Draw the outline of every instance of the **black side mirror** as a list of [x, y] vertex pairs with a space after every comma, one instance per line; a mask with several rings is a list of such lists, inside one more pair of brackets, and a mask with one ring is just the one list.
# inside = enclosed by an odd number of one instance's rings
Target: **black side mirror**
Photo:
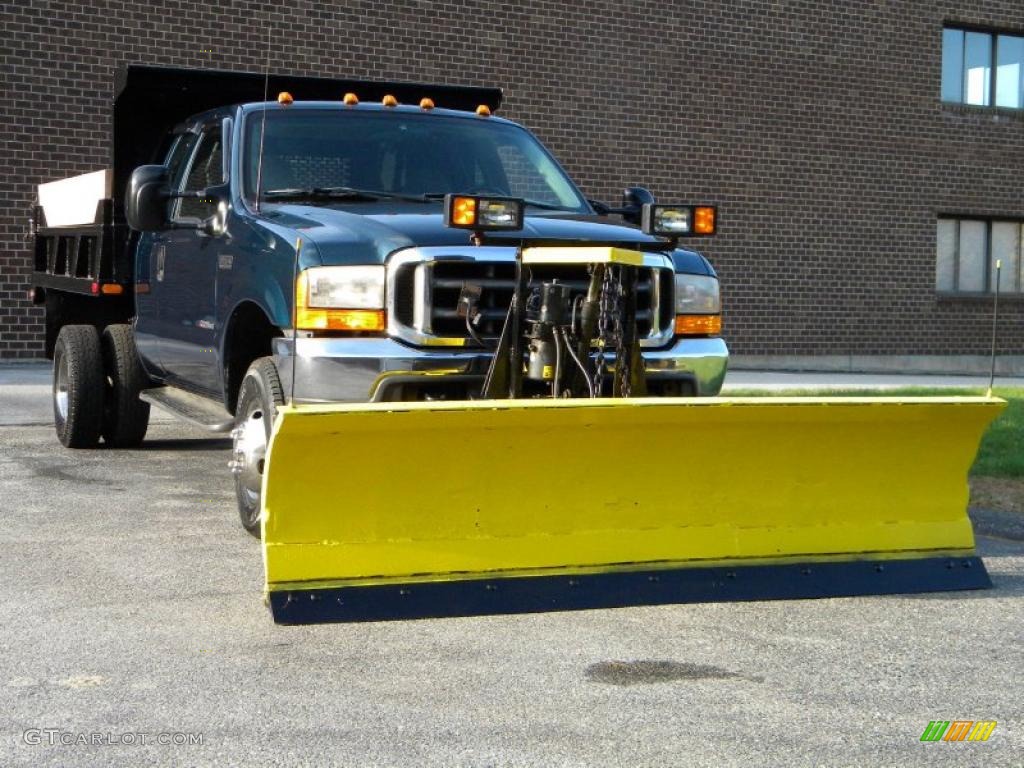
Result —
[[641, 187], [627, 187], [623, 193], [623, 198], [622, 215], [624, 220], [639, 225], [641, 221], [642, 209], [645, 204], [653, 204], [655, 199], [651, 192], [645, 188]]
[[131, 175], [125, 200], [125, 215], [130, 228], [145, 232], [159, 231], [169, 228], [168, 201], [170, 197], [168, 168], [163, 165], [145, 165], [135, 169]]

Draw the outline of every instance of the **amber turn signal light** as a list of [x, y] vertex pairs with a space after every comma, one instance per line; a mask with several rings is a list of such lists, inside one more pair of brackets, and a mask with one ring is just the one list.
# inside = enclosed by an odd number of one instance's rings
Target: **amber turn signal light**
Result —
[[716, 232], [716, 208], [712, 206], [695, 206], [693, 218], [693, 233], [699, 235], [714, 235]]
[[453, 200], [451, 214], [451, 222], [453, 226], [473, 227], [476, 222], [476, 198], [456, 197]]
[[677, 315], [675, 319], [675, 334], [682, 336], [712, 336], [721, 334], [721, 315], [715, 314], [705, 314], [703, 315]]
[[297, 307], [296, 325], [297, 329], [317, 331], [381, 332], [386, 329], [385, 311], [379, 310], [332, 309]]

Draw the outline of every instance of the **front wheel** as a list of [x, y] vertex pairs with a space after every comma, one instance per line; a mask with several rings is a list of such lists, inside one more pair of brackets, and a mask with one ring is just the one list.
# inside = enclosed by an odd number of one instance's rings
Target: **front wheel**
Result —
[[233, 458], [230, 465], [234, 477], [237, 502], [242, 526], [254, 536], [260, 536], [260, 518], [262, 482], [267, 449], [277, 408], [284, 403], [283, 391], [277, 369], [271, 358], [265, 357], [253, 362], [247, 371], [240, 387], [235, 416], [235, 427], [232, 433], [233, 441]]

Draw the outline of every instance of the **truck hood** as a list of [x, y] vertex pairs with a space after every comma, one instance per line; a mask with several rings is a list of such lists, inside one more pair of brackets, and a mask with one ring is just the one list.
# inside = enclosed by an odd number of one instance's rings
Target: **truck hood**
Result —
[[[392, 252], [405, 248], [420, 246], [470, 246], [470, 233], [445, 226], [439, 206], [414, 205], [408, 211], [395, 211], [393, 204], [387, 207], [368, 204], [357, 213], [339, 208], [288, 204], [264, 211], [263, 216], [274, 223], [291, 228], [315, 244], [323, 264], [353, 264], [384, 263]], [[656, 242], [654, 238], [633, 227], [610, 222], [606, 217], [544, 214], [527, 216], [523, 230], [511, 233], [508, 238], [516, 240], [524, 238], [565, 239], [600, 242], [635, 243]], [[678, 271], [713, 274], [707, 261], [694, 252], [678, 249], [673, 254]]]

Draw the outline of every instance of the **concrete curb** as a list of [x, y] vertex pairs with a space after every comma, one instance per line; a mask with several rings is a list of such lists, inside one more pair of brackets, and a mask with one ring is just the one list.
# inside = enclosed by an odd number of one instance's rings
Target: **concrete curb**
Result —
[[[940, 375], [989, 375], [991, 368], [991, 357], [987, 355], [732, 355], [729, 364], [730, 370], [784, 371], [797, 372], [848, 373], [933, 374]], [[1001, 355], [996, 357], [996, 376], [1024, 376], [1024, 355]]]

